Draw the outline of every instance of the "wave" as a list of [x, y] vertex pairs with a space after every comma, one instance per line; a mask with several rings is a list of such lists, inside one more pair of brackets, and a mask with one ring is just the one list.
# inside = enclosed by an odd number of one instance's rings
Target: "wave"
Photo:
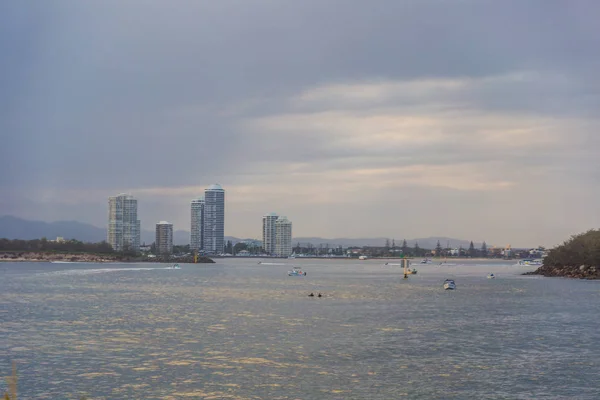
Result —
[[289, 265], [285, 263], [275, 263], [263, 262], [259, 262], [260, 265]]
[[138, 267], [134, 268], [112, 268], [90, 269], [82, 269], [66, 270], [47, 272], [37, 274], [43, 276], [68, 275], [80, 275], [97, 274], [113, 272], [138, 271], [165, 270], [175, 270], [171, 267]]

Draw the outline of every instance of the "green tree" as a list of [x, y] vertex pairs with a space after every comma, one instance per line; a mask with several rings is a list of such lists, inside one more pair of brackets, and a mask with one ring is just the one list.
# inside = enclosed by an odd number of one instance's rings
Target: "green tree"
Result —
[[404, 238], [402, 245], [402, 252], [404, 255], [408, 254], [409, 250], [407, 243], [407, 242]]
[[233, 247], [233, 253], [231, 254], [237, 254], [241, 251], [246, 250], [248, 250], [248, 246], [246, 243], [238, 242]]
[[414, 256], [417, 257], [421, 256], [421, 250], [419, 246], [418, 242], [415, 242], [414, 251]]
[[554, 248], [549, 251], [543, 262], [545, 266], [562, 267], [568, 266], [575, 267], [583, 265], [590, 267], [593, 266], [600, 266], [600, 230], [591, 230], [586, 232], [572, 237], [561, 245]]
[[437, 257], [441, 257], [443, 252], [443, 250], [439, 240], [438, 240], [436, 245], [435, 252]]
[[473, 257], [477, 254], [474, 253], [476, 253], [473, 241], [471, 241], [469, 246], [468, 253], [469, 257]]
[[486, 242], [484, 241], [481, 248], [480, 253], [481, 251], [481, 257], [487, 258], [488, 254]]

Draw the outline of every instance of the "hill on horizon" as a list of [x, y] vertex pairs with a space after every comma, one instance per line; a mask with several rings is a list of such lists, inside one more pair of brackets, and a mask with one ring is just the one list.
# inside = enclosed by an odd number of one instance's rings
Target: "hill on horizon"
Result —
[[[98, 242], [106, 240], [107, 234], [106, 229], [89, 224], [76, 221], [63, 221], [49, 222], [28, 220], [12, 216], [1, 216], [0, 221], [0, 238], [30, 240], [42, 238], [54, 239], [59, 236], [68, 239], [75, 239], [86, 242]], [[335, 247], [341, 245], [345, 247], [356, 246], [372, 246], [383, 247], [388, 239], [392, 242], [392, 238], [379, 237], [375, 238], [334, 238], [330, 239], [317, 237], [294, 237], [293, 246], [299, 243], [303, 244], [310, 243], [314, 246]], [[417, 241], [421, 248], [434, 249], [439, 241], [443, 248], [449, 243], [452, 248], [460, 246], [468, 248], [471, 240], [466, 240], [443, 237], [427, 237], [429, 238], [406, 239], [408, 247], [413, 247]], [[184, 230], [175, 230], [174, 235], [174, 244], [179, 245], [189, 244], [189, 232]], [[155, 233], [144, 229], [141, 233], [141, 243], [151, 244], [154, 240]], [[226, 235], [225, 240], [231, 240], [234, 244], [247, 239], [242, 239]], [[401, 247], [403, 238], [395, 238], [396, 247]], [[483, 243], [474, 241], [475, 248], [480, 248]], [[493, 247], [489, 242], [487, 247]]]

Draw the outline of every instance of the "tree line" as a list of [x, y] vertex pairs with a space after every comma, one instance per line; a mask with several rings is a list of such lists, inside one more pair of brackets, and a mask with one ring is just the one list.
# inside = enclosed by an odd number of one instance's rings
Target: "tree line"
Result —
[[110, 244], [104, 241], [97, 243], [88, 243], [75, 240], [60, 241], [60, 242], [48, 240], [45, 238], [30, 240], [10, 239], [2, 238], [0, 241], [0, 252], [48, 252], [83, 253], [115, 254]]
[[589, 267], [595, 266], [596, 267], [600, 266], [600, 230], [588, 230], [590, 231], [573, 236], [561, 245], [550, 250], [548, 254], [544, 259], [544, 266], [563, 267], [578, 267], [582, 265]]

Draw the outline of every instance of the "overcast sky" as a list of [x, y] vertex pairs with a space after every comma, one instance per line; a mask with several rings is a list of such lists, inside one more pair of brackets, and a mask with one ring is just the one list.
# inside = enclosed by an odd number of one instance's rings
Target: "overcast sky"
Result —
[[226, 189], [226, 235], [260, 238], [263, 214], [273, 211], [292, 219], [294, 236], [408, 238], [442, 236], [513, 246], [555, 245], [575, 233], [600, 227], [600, 24], [600, 2], [593, 0], [447, 0], [366, 0], [66, 1], [7, 0], [0, 2], [0, 214], [47, 221], [76, 220], [106, 227], [108, 196], [127, 191], [138, 198], [142, 229], [152, 230], [159, 220], [173, 221], [175, 228], [189, 230], [189, 202], [214, 182]]

